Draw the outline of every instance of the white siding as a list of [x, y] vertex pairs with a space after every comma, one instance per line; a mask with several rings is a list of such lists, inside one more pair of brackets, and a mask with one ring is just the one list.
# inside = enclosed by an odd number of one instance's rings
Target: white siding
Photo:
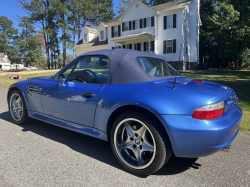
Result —
[[[155, 34], [155, 27], [150, 27], [139, 29], [127, 31], [122, 32], [122, 22], [133, 21], [133, 20], [142, 19], [149, 17], [155, 16], [154, 12], [148, 8], [139, 3], [139, 7], [136, 6], [136, 4], [122, 17], [122, 21], [120, 22], [115, 23], [112, 25], [117, 25], [119, 24], [121, 28], [121, 36], [125, 36], [127, 35], [139, 33], [144, 32]], [[111, 41], [113, 39], [111, 36], [111, 26], [109, 26], [108, 29], [108, 39], [109, 49], [110, 49], [115, 46], [115, 42]], [[129, 43], [133, 43], [136, 41], [134, 40], [130, 41], [126, 41]], [[121, 46], [120, 44], [116, 43], [116, 46]], [[143, 45], [142, 46], [143, 48]]]
[[[158, 54], [162, 56], [167, 60], [165, 61], [182, 61], [182, 55], [181, 46], [183, 41], [182, 32], [183, 13], [182, 12], [178, 12], [176, 13], [166, 14], [162, 14], [158, 15], [158, 23], [157, 21], [158, 29], [158, 36], [156, 40], [157, 45], [156, 50], [156, 54]], [[176, 53], [163, 54], [163, 41], [168, 40], [173, 40], [171, 39], [176, 39]], [[164, 16], [173, 15], [173, 14], [177, 14], [176, 23], [176, 28], [167, 28], [165, 31], [163, 22]], [[181, 54], [180, 60], [179, 58], [180, 52]]]

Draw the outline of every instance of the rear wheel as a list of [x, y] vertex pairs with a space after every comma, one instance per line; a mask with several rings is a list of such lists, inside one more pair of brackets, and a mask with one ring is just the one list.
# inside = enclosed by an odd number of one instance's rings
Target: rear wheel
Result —
[[172, 154], [172, 149], [169, 140], [161, 130], [158, 123], [155, 119], [151, 117], [144, 113], [133, 110], [124, 113], [119, 116], [115, 121], [112, 127], [111, 132], [111, 139], [112, 149], [118, 161], [125, 169], [134, 174], [139, 175], [150, 175], [158, 170], [168, 161]]
[[30, 119], [28, 115], [26, 105], [23, 97], [19, 90], [14, 90], [10, 93], [9, 98], [9, 112], [13, 122], [16, 124], [21, 125], [25, 124], [30, 121], [28, 120]]

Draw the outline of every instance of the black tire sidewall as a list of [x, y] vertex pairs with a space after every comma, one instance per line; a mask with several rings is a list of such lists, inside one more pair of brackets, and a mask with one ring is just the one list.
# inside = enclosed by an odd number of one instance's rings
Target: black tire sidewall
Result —
[[[164, 137], [164, 133], [161, 132], [160, 128], [158, 128], [159, 123], [154, 120], [153, 118], [142, 112], [132, 111], [127, 111], [116, 118], [111, 129], [110, 137], [112, 149], [115, 156], [119, 163], [127, 170], [132, 173], [136, 175], [149, 175], [156, 172], [157, 171], [168, 161], [172, 154], [172, 149], [167, 137]], [[115, 147], [114, 140], [114, 133], [116, 128], [121, 121], [128, 118], [134, 118], [139, 120], [145, 124], [150, 130], [154, 137], [156, 146], [156, 154], [154, 159], [152, 163], [147, 167], [143, 169], [137, 169], [130, 167], [122, 161], [120, 157], [119, 157]]]
[[[21, 92], [17, 90], [13, 90], [9, 95], [8, 102], [9, 113], [11, 117], [13, 123], [17, 124], [18, 125], [23, 125], [27, 123], [28, 123], [29, 119], [29, 118], [26, 105], [24, 98]], [[11, 98], [13, 94], [18, 94], [22, 100], [23, 106], [23, 113], [21, 119], [17, 121], [17, 120], [14, 119], [11, 113], [11, 109], [10, 108], [11, 106], [10, 101], [11, 103]]]

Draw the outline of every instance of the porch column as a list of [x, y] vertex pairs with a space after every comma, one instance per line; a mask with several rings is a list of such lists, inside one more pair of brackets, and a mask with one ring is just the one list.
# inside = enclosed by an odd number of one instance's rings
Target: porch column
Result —
[[150, 36], [148, 39], [148, 51], [150, 54]]
[[135, 50], [137, 50], [137, 38], [135, 41]]
[[126, 49], [128, 49], [127, 46], [127, 40], [126, 43]]

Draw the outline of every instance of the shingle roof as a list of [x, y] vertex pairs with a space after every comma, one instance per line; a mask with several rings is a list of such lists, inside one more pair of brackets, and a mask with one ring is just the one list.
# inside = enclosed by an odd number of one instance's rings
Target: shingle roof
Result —
[[[151, 8], [156, 11], [160, 12], [169, 11], [177, 9], [183, 8], [191, 2], [191, 0], [175, 0], [177, 1], [173, 1], [166, 3], [150, 7]], [[109, 23], [114, 22], [119, 20], [119, 18], [125, 13], [123, 13], [119, 15], [113, 19], [106, 23]]]
[[4, 62], [7, 63], [5, 62], [10, 63], [10, 61], [7, 57], [7, 61], [4, 60], [5, 55], [2, 53], [0, 53], [0, 62]]
[[113, 19], [106, 23], [109, 23], [114, 22], [119, 20], [119, 19], [123, 14], [123, 13], [119, 15]]
[[92, 27], [86, 26], [86, 27], [88, 30], [96, 33], [98, 31], [98, 27]]
[[191, 0], [176, 0], [178, 1], [173, 1], [166, 3], [150, 7], [154, 10], [159, 12], [168, 11], [174, 10], [177, 9], [183, 8], [191, 2]]
[[85, 44], [83, 43], [83, 39], [80, 39], [79, 41], [74, 48], [89, 47], [101, 45], [105, 45], [108, 44], [108, 40], [103, 41], [99, 41], [99, 33], [97, 33], [90, 42]]

